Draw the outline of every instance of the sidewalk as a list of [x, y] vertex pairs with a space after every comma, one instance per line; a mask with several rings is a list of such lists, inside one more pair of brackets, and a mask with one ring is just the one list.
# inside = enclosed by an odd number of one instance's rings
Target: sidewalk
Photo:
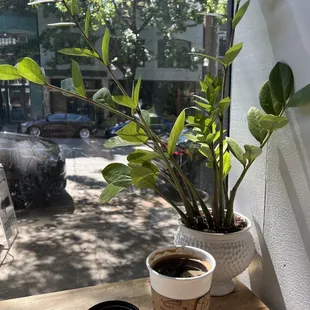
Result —
[[[173, 238], [177, 224], [177, 215], [161, 198], [153, 196], [152, 192], [145, 192], [141, 193], [132, 189], [122, 193], [108, 204], [101, 206], [98, 202], [98, 190], [92, 186], [88, 188], [83, 187], [79, 189], [80, 195], [73, 198], [68, 194], [62, 197], [55, 197], [53, 206], [47, 204], [39, 209], [25, 210], [17, 213], [19, 228], [19, 235], [13, 247], [5, 265], [1, 267], [0, 278], [0, 300], [65, 290], [144, 277], [148, 275], [144, 260], [150, 252], [159, 247], [173, 244]], [[67, 189], [69, 193], [78, 185], [69, 180]]]
[[2, 126], [2, 130], [0, 131], [5, 132], [5, 131], [8, 132], [12, 132], [17, 133], [17, 129], [18, 125], [17, 123], [6, 123], [8, 124], [3, 124]]

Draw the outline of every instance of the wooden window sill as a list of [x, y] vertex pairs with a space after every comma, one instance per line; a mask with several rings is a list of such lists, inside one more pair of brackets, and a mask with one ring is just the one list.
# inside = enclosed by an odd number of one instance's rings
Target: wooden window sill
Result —
[[[135, 305], [141, 310], [152, 309], [149, 280], [147, 278], [108, 284], [83, 288], [57, 292], [2, 301], [0, 301], [0, 310], [37, 310], [41, 309], [48, 310], [87, 310], [92, 306], [106, 300], [122, 300], [127, 301]], [[223, 297], [211, 297], [211, 303], [210, 310], [269, 310], [246, 286], [237, 280], [237, 286], [235, 292]]]

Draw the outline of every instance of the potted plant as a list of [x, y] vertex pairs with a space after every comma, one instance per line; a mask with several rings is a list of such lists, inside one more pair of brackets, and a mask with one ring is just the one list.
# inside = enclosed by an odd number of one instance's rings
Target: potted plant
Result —
[[[102, 50], [98, 51], [89, 38], [89, 32], [91, 16], [89, 9], [86, 15], [85, 26], [80, 24], [76, 15], [77, 7], [76, 1], [71, 1], [71, 7], [63, 0], [63, 4], [72, 17], [69, 25], [75, 24], [88, 44], [88, 48], [68, 48], [60, 50], [60, 53], [77, 57], [91, 57], [100, 61], [117, 85], [122, 95], [112, 96], [107, 88], [102, 88], [91, 99], [87, 95], [78, 63], [72, 60], [72, 87], [66, 82], [67, 87], [59, 88], [47, 82], [43, 72], [33, 59], [25, 57], [16, 66], [0, 65], [0, 80], [11, 80], [23, 78], [29, 81], [61, 92], [66, 95], [78, 98], [98, 107], [103, 108], [129, 121], [127, 125], [117, 132], [117, 136], [105, 142], [105, 148], [146, 145], [148, 149], [138, 149], [128, 154], [128, 164], [113, 163], [105, 167], [102, 171], [103, 176], [108, 184], [100, 197], [103, 204], [123, 190], [133, 185], [138, 188], [150, 188], [162, 196], [158, 186], [161, 180], [172, 186], [180, 196], [183, 206], [179, 206], [170, 198], [163, 196], [176, 211], [180, 219], [180, 225], [175, 238], [175, 244], [195, 246], [206, 250], [212, 254], [217, 262], [211, 294], [222, 295], [231, 292], [234, 288], [233, 278], [248, 267], [254, 252], [254, 244], [250, 231], [251, 223], [246, 217], [234, 211], [234, 203], [237, 191], [246, 174], [269, 140], [273, 132], [285, 126], [289, 121], [284, 115], [286, 108], [301, 106], [309, 103], [310, 85], [294, 93], [293, 88], [293, 73], [289, 66], [283, 63], [277, 63], [271, 71], [269, 78], [260, 91], [259, 99], [263, 112], [256, 108], [251, 108], [248, 113], [249, 130], [257, 141], [258, 145], [245, 145], [243, 149], [234, 139], [227, 137], [224, 127], [224, 117], [230, 105], [230, 98], [226, 96], [227, 90], [227, 75], [231, 65], [243, 47], [242, 43], [233, 44], [235, 29], [249, 6], [249, 0], [241, 6], [237, 0], [235, 15], [231, 21], [232, 32], [228, 49], [223, 59], [218, 59], [208, 55], [200, 54], [195, 55], [216, 60], [223, 69], [223, 76], [214, 77], [208, 74], [200, 82], [202, 94], [195, 96], [197, 105], [182, 111], [177, 118], [170, 134], [167, 145], [151, 130], [149, 112], [139, 108], [140, 78], [136, 83], [131, 94], [127, 93], [112, 71], [109, 58], [109, 48], [110, 34], [107, 28], [102, 41]], [[211, 208], [208, 207], [200, 193], [183, 172], [173, 155], [178, 138], [186, 126], [193, 130], [186, 135], [193, 143], [195, 148], [206, 158], [207, 166], [213, 169], [214, 181]], [[236, 183], [228, 190], [227, 179], [229, 174], [232, 155], [244, 168]], [[159, 160], [165, 165], [166, 169], [159, 169], [154, 160]], [[124, 113], [122, 108], [128, 108], [131, 112], [130, 116]], [[46, 0], [40, 0], [32, 3], [55, 2]], [[194, 110], [195, 115], [186, 115], [189, 110]], [[58, 26], [65, 26], [66, 22], [61, 22]]]

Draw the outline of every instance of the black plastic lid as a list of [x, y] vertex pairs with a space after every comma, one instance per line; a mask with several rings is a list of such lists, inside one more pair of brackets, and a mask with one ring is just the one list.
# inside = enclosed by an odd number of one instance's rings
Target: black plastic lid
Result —
[[111, 300], [113, 301], [106, 301], [96, 305], [90, 308], [89, 310], [115, 310], [119, 309], [124, 310], [139, 310], [136, 306], [127, 302], [123, 301]]

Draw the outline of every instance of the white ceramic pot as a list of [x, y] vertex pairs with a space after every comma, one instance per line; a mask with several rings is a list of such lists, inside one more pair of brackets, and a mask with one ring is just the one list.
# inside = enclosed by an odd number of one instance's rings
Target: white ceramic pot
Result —
[[[212, 281], [212, 277], [216, 263], [212, 255], [201, 249], [188, 246], [171, 246], [169, 247], [161, 248], [153, 252], [147, 257], [146, 264], [149, 271], [152, 290], [152, 294], [153, 306], [155, 310], [169, 310], [173, 309], [177, 310], [186, 309], [209, 309], [209, 293]], [[197, 259], [202, 262], [207, 266], [208, 271], [199, 276], [184, 278], [169, 277], [156, 272], [153, 268], [158, 262], [168, 258], [174, 258], [172, 257]], [[197, 303], [201, 308], [197, 307]]]
[[247, 222], [247, 227], [240, 231], [228, 234], [210, 233], [198, 231], [185, 227], [179, 219], [179, 227], [176, 233], [174, 241], [176, 245], [186, 245], [200, 248], [210, 253], [216, 259], [216, 268], [214, 272], [211, 291], [211, 296], [222, 296], [228, 294], [234, 290], [235, 286], [234, 278], [244, 271], [249, 265], [254, 255], [255, 249], [253, 238], [250, 231], [251, 223], [247, 217], [235, 212], [235, 214], [240, 216]]

